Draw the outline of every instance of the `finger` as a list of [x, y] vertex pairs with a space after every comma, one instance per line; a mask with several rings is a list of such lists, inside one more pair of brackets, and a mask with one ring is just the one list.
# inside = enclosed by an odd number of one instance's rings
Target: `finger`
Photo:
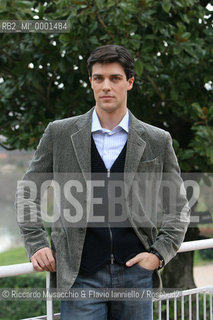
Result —
[[33, 265], [33, 267], [35, 270], [40, 272], [44, 270], [40, 267], [40, 266], [35, 258], [33, 259], [31, 259], [31, 261]]
[[44, 267], [46, 271], [55, 272], [56, 270], [56, 264], [55, 259], [53, 255], [52, 250], [49, 248], [47, 248], [43, 253], [41, 257], [42, 261], [45, 265]]
[[42, 258], [40, 257], [37, 261], [38, 265], [42, 268], [42, 271], [49, 271], [48, 267], [47, 266], [45, 259], [46, 260], [43, 256]]
[[48, 266], [48, 260], [46, 256], [46, 248], [45, 248], [41, 250], [40, 250], [35, 253], [33, 257], [36, 261], [36, 262], [42, 270], [43, 271], [49, 271], [47, 264]]
[[129, 267], [139, 262], [139, 260], [140, 262], [142, 258], [141, 254], [139, 254], [137, 255], [133, 258], [127, 261], [126, 264], [128, 267]]
[[[50, 263], [48, 255], [50, 251], [49, 247], [48, 249], [43, 252], [42, 253], [40, 257], [39, 257], [40, 259], [38, 261], [39, 265], [43, 268], [44, 271], [48, 271], [52, 272], [52, 268], [51, 263]], [[52, 258], [54, 259], [53, 257], [51, 258], [50, 259], [52, 262]], [[52, 256], [52, 254], [50, 255]]]
[[47, 266], [46, 268], [45, 257], [45, 252], [48, 250], [50, 250], [50, 248], [47, 248], [45, 247], [38, 250], [38, 251], [33, 254], [31, 258], [31, 262], [33, 263], [34, 268], [38, 271], [48, 271]]
[[52, 251], [50, 250], [48, 250], [46, 254], [47, 254], [48, 263], [49, 271], [54, 272], [56, 271], [56, 265], [55, 256], [54, 256]]

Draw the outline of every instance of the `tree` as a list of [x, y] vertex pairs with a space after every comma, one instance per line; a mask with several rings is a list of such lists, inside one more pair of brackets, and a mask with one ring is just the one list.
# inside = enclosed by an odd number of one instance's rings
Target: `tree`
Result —
[[147, 0], [60, 0], [48, 1], [2, 0], [0, 4], [0, 19], [20, 20], [31, 19], [36, 15], [41, 19], [60, 19], [70, 21], [70, 33], [0, 33], [1, 44], [0, 51], [1, 82], [0, 87], [0, 123], [1, 133], [6, 139], [3, 145], [9, 148], [30, 149], [36, 146], [47, 123], [55, 119], [67, 117], [85, 112], [94, 104], [86, 67], [86, 60], [92, 49], [99, 45], [114, 43], [123, 45], [129, 48], [135, 58], [136, 74], [136, 82], [133, 90], [129, 96], [129, 107], [138, 118], [167, 130], [172, 134], [175, 149], [183, 172], [210, 172], [213, 164], [213, 110], [212, 63], [213, 59], [212, 42], [212, 13], [206, 7], [210, 1], [188, 0], [165, 0], [161, 1]]

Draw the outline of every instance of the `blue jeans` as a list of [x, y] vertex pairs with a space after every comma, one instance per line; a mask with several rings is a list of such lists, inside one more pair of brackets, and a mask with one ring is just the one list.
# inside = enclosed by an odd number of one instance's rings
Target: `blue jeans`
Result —
[[[85, 300], [70, 300], [61, 302], [61, 320], [131, 320], [152, 320], [152, 300], [151, 299], [127, 300], [113, 300], [109, 301], [89, 299]], [[79, 274], [72, 288], [92, 289], [99, 288], [135, 288], [150, 289], [153, 287], [152, 278], [153, 271], [147, 270], [136, 264], [131, 267], [128, 267], [115, 263], [113, 264], [109, 264], [90, 276], [80, 275]]]

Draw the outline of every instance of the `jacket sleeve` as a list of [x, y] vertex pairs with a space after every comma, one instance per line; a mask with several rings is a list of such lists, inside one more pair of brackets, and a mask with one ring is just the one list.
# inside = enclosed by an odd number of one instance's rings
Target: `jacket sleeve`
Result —
[[176, 254], [184, 239], [185, 234], [187, 230], [190, 219], [190, 210], [188, 202], [186, 197], [186, 193], [180, 173], [180, 171], [176, 156], [172, 144], [172, 140], [170, 135], [167, 131], [167, 133], [163, 163], [163, 176], [160, 197], [162, 212], [163, 212], [160, 226], [159, 226], [157, 238], [151, 247], [153, 249], [160, 253], [160, 254], [164, 259], [166, 265]]
[[36, 150], [27, 172], [23, 177], [21, 181], [18, 181], [15, 204], [17, 217], [17, 222], [20, 228], [21, 232], [29, 259], [38, 250], [44, 247], [50, 247], [47, 238], [47, 232], [44, 227], [41, 211], [41, 195], [40, 193], [42, 182], [52, 179], [53, 157], [52, 147], [51, 122], [47, 127], [42, 137]]

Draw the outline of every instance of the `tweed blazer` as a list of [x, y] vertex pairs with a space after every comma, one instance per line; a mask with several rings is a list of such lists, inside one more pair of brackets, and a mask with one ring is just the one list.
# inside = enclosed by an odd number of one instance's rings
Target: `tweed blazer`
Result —
[[[56, 286], [65, 290], [71, 288], [78, 274], [87, 226], [87, 211], [88, 207], [87, 185], [85, 181], [89, 180], [91, 171], [91, 127], [92, 109], [82, 115], [55, 121], [49, 124], [44, 133], [36, 150], [27, 172], [19, 183], [16, 196], [17, 220], [22, 234], [29, 259], [38, 250], [49, 245], [47, 233], [42, 220], [40, 201], [40, 196], [27, 190], [23, 191], [23, 187], [27, 181], [33, 181], [38, 191], [45, 180], [56, 180], [59, 186], [64, 185], [68, 181], [73, 181], [73, 174], [77, 175], [77, 179], [79, 183], [79, 192], [74, 205], [71, 197], [68, 202], [63, 195], [60, 199], [59, 209], [60, 213], [51, 225], [51, 245], [56, 254], [57, 269], [56, 273], [52, 273], [52, 287]], [[172, 146], [172, 140], [169, 133], [161, 129], [145, 123], [139, 120], [129, 111], [129, 129], [124, 174], [126, 205], [128, 209], [128, 218], [137, 235], [147, 250], [156, 249], [164, 259], [166, 265], [174, 257], [183, 240], [189, 221], [189, 209], [176, 156]], [[76, 223], [68, 217], [75, 216], [76, 203], [81, 203], [81, 219]], [[172, 198], [167, 189], [172, 190]]]

